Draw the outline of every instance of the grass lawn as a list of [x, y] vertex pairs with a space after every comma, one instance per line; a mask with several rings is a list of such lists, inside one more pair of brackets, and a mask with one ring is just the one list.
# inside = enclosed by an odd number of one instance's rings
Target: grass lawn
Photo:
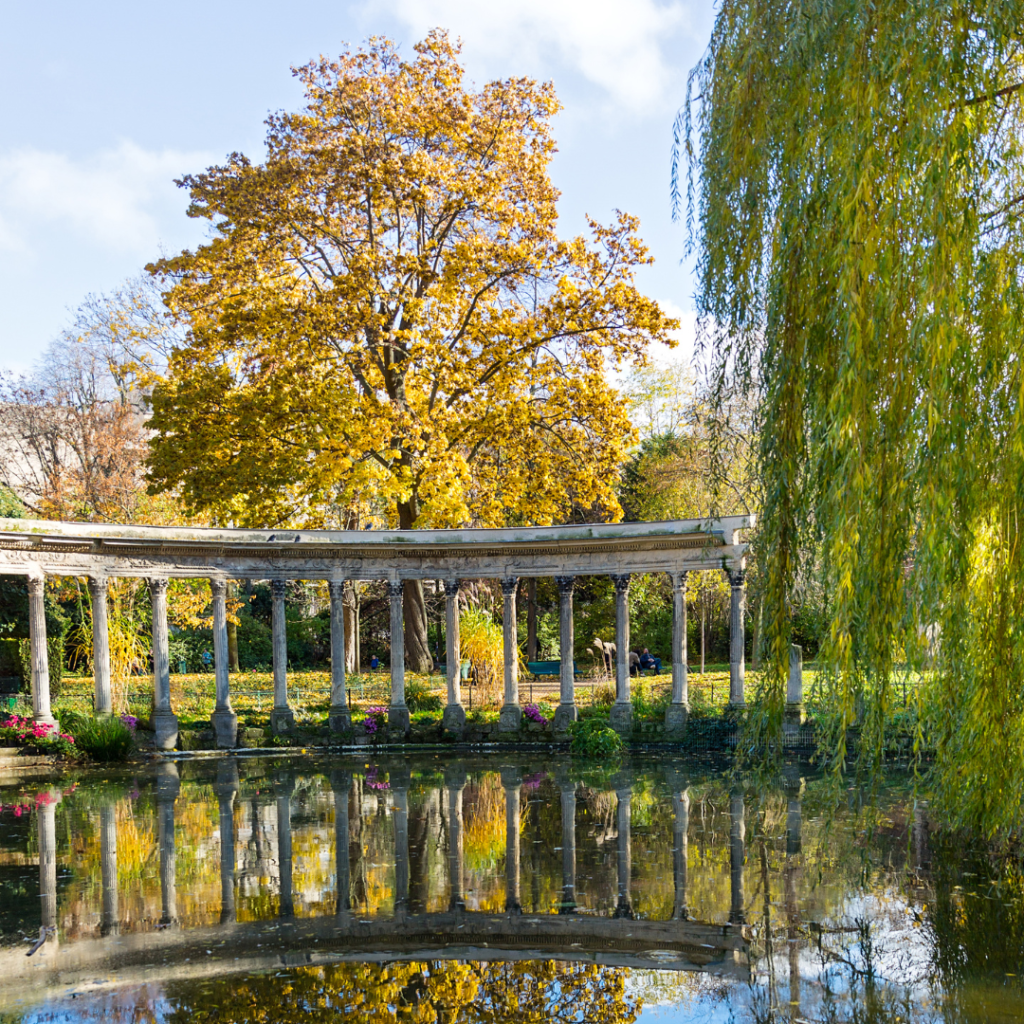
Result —
[[[213, 673], [171, 675], [172, 705], [183, 728], [206, 727], [215, 705], [215, 683]], [[231, 675], [232, 704], [242, 724], [249, 727], [267, 726], [273, 705], [273, 676], [267, 672], [244, 672]], [[289, 672], [289, 701], [299, 723], [320, 724], [326, 719], [330, 702], [330, 672], [309, 670]], [[689, 677], [690, 703], [696, 713], [708, 715], [722, 711], [728, 702], [728, 666], [714, 665], [704, 674], [691, 670]], [[662, 718], [671, 690], [670, 674], [630, 679], [637, 717]], [[357, 720], [371, 706], [390, 703], [390, 680], [386, 671], [349, 677], [350, 705]], [[91, 676], [65, 676], [54, 709], [67, 708], [86, 712], [92, 707], [93, 683]], [[614, 681], [577, 679], [576, 700], [582, 711], [604, 709], [614, 700]], [[124, 710], [138, 717], [148, 717], [151, 709], [152, 683], [150, 677], [134, 677], [122, 698]], [[528, 676], [520, 682], [520, 703], [535, 702], [553, 711], [558, 702], [557, 679], [532, 684]], [[435, 694], [443, 706], [446, 686], [442, 676], [406, 673], [407, 690]], [[497, 716], [500, 703], [482, 705], [472, 686], [463, 686], [463, 701], [472, 720], [488, 721]], [[424, 721], [440, 718], [441, 711], [417, 710], [413, 701], [413, 720]]]

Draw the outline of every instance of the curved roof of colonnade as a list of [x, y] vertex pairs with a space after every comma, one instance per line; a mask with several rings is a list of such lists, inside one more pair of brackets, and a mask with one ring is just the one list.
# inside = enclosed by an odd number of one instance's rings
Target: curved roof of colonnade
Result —
[[498, 574], [547, 575], [561, 572], [586, 574], [742, 567], [746, 546], [740, 536], [756, 522], [752, 514], [717, 518], [652, 522], [435, 530], [364, 530], [230, 529], [99, 524], [0, 518], [0, 573], [85, 575], [99, 571], [128, 575], [197, 575], [275, 578], [279, 576], [339, 577], [346, 574], [361, 578], [433, 577], [453, 572], [468, 577], [484, 577]]

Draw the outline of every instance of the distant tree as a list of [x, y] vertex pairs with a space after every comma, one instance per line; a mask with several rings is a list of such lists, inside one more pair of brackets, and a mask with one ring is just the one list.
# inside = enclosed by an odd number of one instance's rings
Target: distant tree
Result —
[[[190, 215], [212, 222], [213, 241], [152, 266], [172, 283], [165, 300], [188, 328], [188, 343], [175, 350], [153, 396], [151, 480], [156, 490], [179, 489], [191, 511], [247, 525], [340, 523], [354, 507], [369, 504], [399, 528], [553, 521], [576, 503], [616, 519], [615, 476], [631, 433], [625, 409], [606, 378], [608, 364], [643, 360], [652, 341], [667, 341], [675, 323], [633, 286], [634, 268], [650, 262], [633, 218], [621, 213], [610, 227], [591, 222], [592, 241], [556, 236], [556, 192], [546, 170], [555, 148], [548, 122], [559, 107], [551, 86], [517, 78], [468, 90], [455, 48], [443, 32], [433, 32], [407, 62], [382, 38], [332, 61], [323, 58], [295, 71], [307, 94], [305, 109], [268, 118], [267, 161], [257, 166], [241, 155], [179, 183], [191, 192]], [[406, 647], [410, 668], [430, 666], [422, 585], [405, 584]]]

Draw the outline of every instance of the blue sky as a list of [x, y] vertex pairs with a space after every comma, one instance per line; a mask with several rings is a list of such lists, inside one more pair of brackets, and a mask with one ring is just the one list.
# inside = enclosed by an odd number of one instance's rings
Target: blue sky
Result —
[[[561, 232], [583, 231], [585, 213], [607, 221], [617, 207], [636, 214], [657, 262], [640, 276], [641, 287], [679, 315], [692, 308], [692, 272], [682, 264], [685, 231], [669, 219], [669, 166], [672, 120], [685, 95], [686, 75], [708, 43], [714, 12], [711, 0], [377, 0], [369, 3], [180, 1], [174, 4], [57, 2], [31, 4], [0, 1], [0, 368], [24, 370], [68, 321], [72, 310], [88, 293], [110, 290], [156, 255], [196, 243], [203, 227], [183, 216], [188, 197], [173, 185], [173, 177], [203, 168], [235, 150], [260, 159], [267, 112], [298, 107], [302, 98], [288, 68], [379, 33], [398, 41], [406, 51], [434, 25], [463, 38], [463, 59], [474, 81], [524, 74], [553, 81], [565, 108], [554, 125], [560, 148], [551, 173], [561, 192]], [[687, 316], [681, 340], [688, 349], [693, 317]]]

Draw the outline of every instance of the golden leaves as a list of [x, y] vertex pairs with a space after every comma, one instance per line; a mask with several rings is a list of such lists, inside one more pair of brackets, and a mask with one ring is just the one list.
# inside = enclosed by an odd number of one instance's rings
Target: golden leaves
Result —
[[256, 166], [240, 157], [183, 180], [193, 196], [190, 211], [219, 225], [215, 241], [154, 266], [175, 281], [167, 302], [189, 326], [189, 344], [176, 351], [167, 380], [154, 391], [152, 480], [157, 487], [180, 487], [191, 507], [229, 514], [240, 522], [265, 524], [319, 517], [325, 507], [372, 502], [406, 525], [500, 523], [510, 514], [541, 523], [565, 514], [571, 496], [612, 516], [618, 513], [611, 481], [631, 434], [625, 412], [605, 378], [606, 362], [643, 361], [651, 341], [668, 341], [675, 323], [633, 287], [633, 269], [650, 261], [632, 217], [620, 213], [612, 225], [591, 224], [591, 239], [559, 240], [555, 233], [557, 193], [546, 174], [554, 147], [548, 120], [559, 107], [551, 87], [523, 78], [490, 83], [476, 93], [465, 89], [457, 46], [435, 31], [404, 62], [388, 40], [295, 70], [308, 95], [304, 111], [270, 118], [267, 163]]

